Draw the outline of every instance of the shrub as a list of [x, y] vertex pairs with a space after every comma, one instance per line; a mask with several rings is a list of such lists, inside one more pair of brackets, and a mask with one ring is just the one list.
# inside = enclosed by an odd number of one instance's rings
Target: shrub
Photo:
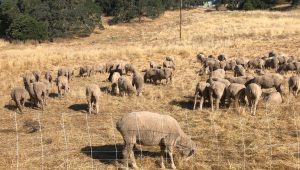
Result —
[[20, 15], [20, 16], [15, 19], [14, 19], [7, 32], [8, 37], [12, 39], [25, 40], [31, 39], [38, 40], [46, 40], [48, 37], [48, 31], [47, 24], [36, 21], [35, 19], [29, 16], [25, 15]]

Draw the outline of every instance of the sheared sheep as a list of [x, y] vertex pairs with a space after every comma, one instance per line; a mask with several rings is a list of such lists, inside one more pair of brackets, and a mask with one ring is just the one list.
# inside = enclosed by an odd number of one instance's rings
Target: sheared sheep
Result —
[[19, 87], [15, 88], [11, 91], [11, 97], [12, 99], [15, 103], [20, 112], [23, 113], [23, 108], [26, 101], [29, 97], [29, 95], [27, 91], [26, 90], [26, 89]]
[[132, 84], [136, 89], [138, 97], [139, 96], [143, 95], [142, 94], [143, 86], [144, 86], [144, 82], [143, 78], [138, 72], [134, 72], [132, 80]]
[[235, 77], [246, 76], [246, 72], [245, 68], [241, 65], [236, 65], [234, 69], [234, 75]]
[[257, 106], [262, 94], [262, 90], [260, 86], [254, 83], [250, 83], [252, 84], [247, 85], [246, 90], [246, 95], [248, 102], [249, 105], [251, 110], [251, 112], [254, 116], [256, 114]]
[[262, 97], [264, 101], [267, 106], [273, 106], [271, 107], [277, 106], [281, 104], [282, 104], [283, 100], [281, 94], [278, 92], [273, 92], [269, 93], [264, 93], [263, 92]]
[[194, 96], [194, 106], [193, 108], [195, 111], [198, 97], [200, 97], [200, 110], [202, 110], [203, 106], [203, 102], [204, 104], [205, 100], [209, 98], [209, 92], [208, 87], [209, 89], [210, 84], [206, 82], [198, 82], [196, 86], [196, 88]]
[[86, 97], [88, 104], [89, 115], [90, 114], [91, 114], [93, 110], [93, 109], [95, 105], [95, 109], [97, 115], [99, 112], [99, 107], [100, 97], [101, 93], [100, 88], [98, 85], [94, 84], [91, 84], [86, 87]]
[[244, 104], [246, 103], [245, 98], [245, 89], [246, 89], [245, 85], [236, 83], [233, 83], [229, 85], [226, 89], [226, 98], [229, 99], [229, 106], [230, 106], [232, 102], [232, 98], [233, 99], [235, 103], [235, 107], [239, 105]]
[[44, 110], [44, 106], [48, 105], [47, 104], [47, 100], [49, 93], [50, 87], [49, 82], [37, 82], [33, 83], [33, 88], [35, 95], [36, 102], [37, 102], [36, 104], [37, 106], [39, 102], [41, 105], [42, 110]]
[[218, 110], [220, 105], [220, 102], [222, 98], [224, 99], [224, 97], [223, 96], [226, 88], [226, 85], [224, 83], [217, 81], [212, 81], [210, 78], [209, 82], [210, 86], [209, 87], [209, 94], [210, 98], [211, 106], [212, 111], [214, 111], [214, 98], [216, 101], [216, 110]]
[[112, 81], [112, 91], [111, 89], [112, 94], [114, 94], [118, 95], [119, 93], [118, 80], [121, 76], [119, 72], [115, 72], [114, 74], [113, 72]]
[[59, 97], [61, 97], [65, 95], [65, 94], [69, 92], [70, 89], [69, 84], [68, 78], [64, 76], [59, 76], [57, 80], [58, 93]]
[[80, 77], [88, 77], [86, 76], [90, 77], [92, 75], [93, 71], [94, 71], [92, 66], [88, 65], [86, 66], [84, 66], [80, 67], [80, 69], [79, 73]]
[[290, 93], [292, 92], [295, 97], [297, 97], [300, 90], [300, 76], [291, 76], [288, 81], [289, 89], [289, 93]]
[[126, 168], [130, 163], [135, 170], [137, 167], [136, 161], [135, 161], [133, 149], [136, 144], [141, 144], [147, 146], [160, 146], [161, 151], [160, 164], [161, 168], [165, 168], [164, 161], [164, 154], [166, 153], [170, 156], [171, 166], [172, 169], [176, 169], [173, 158], [173, 151], [176, 147], [182, 155], [187, 157], [186, 160], [193, 156], [196, 150], [196, 144], [192, 141], [190, 137], [185, 134], [180, 127], [179, 123], [172, 117], [168, 115], [165, 115], [143, 111], [144, 112], [135, 112], [124, 114], [121, 119], [117, 120], [116, 127], [121, 134], [124, 140], [123, 158]]
[[132, 85], [132, 84], [126, 77], [122, 76], [118, 79], [118, 85], [120, 92], [121, 96], [125, 96], [126, 94], [130, 96], [133, 94], [136, 94], [136, 90]]

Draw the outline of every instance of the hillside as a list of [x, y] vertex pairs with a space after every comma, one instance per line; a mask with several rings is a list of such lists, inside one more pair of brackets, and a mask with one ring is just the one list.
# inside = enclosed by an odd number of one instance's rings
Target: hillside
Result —
[[[178, 11], [167, 12], [155, 20], [144, 19], [142, 23], [136, 22], [111, 26], [105, 24], [105, 30], [96, 30], [90, 37], [55, 41], [51, 43], [36, 44], [32, 43], [20, 44], [10, 44], [4, 41], [0, 42], [0, 106], [0, 146], [1, 150], [0, 169], [16, 169], [17, 165], [22, 169], [91, 169], [115, 169], [120, 166], [120, 162], [113, 161], [116, 157], [120, 158], [123, 139], [115, 127], [115, 122], [124, 113], [144, 110], [168, 114], [176, 118], [185, 132], [192, 136], [198, 147], [197, 153], [189, 163], [181, 161], [176, 157], [177, 169], [299, 169], [299, 130], [300, 118], [299, 112], [300, 106], [299, 99], [288, 95], [287, 99], [282, 106], [260, 107], [256, 116], [251, 116], [248, 108], [228, 109], [212, 113], [208, 107], [202, 111], [192, 110], [194, 92], [197, 81], [207, 79], [196, 74], [201, 66], [196, 61], [196, 54], [200, 52], [217, 55], [222, 53], [229, 57], [244, 57], [251, 58], [263, 55], [272, 50], [295, 56], [299, 59], [300, 55], [300, 11], [280, 12], [255, 11], [247, 12], [236, 11], [230, 12], [206, 12], [201, 9], [183, 11], [183, 40], [179, 40]], [[71, 84], [71, 92], [67, 97], [60, 100], [56, 97], [57, 89], [53, 83], [49, 104], [43, 113], [40, 109], [26, 108], [23, 115], [17, 114], [8, 108], [10, 96], [10, 90], [14, 87], [23, 85], [21, 75], [27, 70], [51, 70], [56, 77], [56, 70], [62, 66], [71, 66], [77, 69], [76, 76], [78, 72], [78, 67], [87, 64], [105, 63], [112, 60], [121, 59], [133, 63], [140, 71], [149, 67], [149, 61], [163, 62], [165, 56], [173, 56], [176, 64], [176, 70], [174, 80], [172, 84], [158, 86], [146, 84], [143, 97], [121, 97], [103, 93], [100, 108], [100, 115], [86, 115], [85, 86], [89, 83], [96, 83], [103, 89], [110, 87], [110, 83], [106, 82], [107, 74], [99, 74], [86, 78], [75, 77]], [[144, 154], [141, 159], [136, 153], [138, 165], [144, 169], [155, 169], [159, 167], [154, 162], [160, 158], [153, 152], [158, 152], [160, 148], [153, 148], [143, 147]], [[41, 131], [29, 134], [24, 131], [23, 124], [26, 120], [35, 120], [40, 121], [43, 127]], [[285, 84], [285, 92], [288, 93], [287, 84]], [[90, 154], [90, 144], [94, 152]], [[104, 23], [109, 19], [103, 18]], [[290, 75], [284, 75], [286, 79]], [[16, 121], [18, 130], [16, 133]]]

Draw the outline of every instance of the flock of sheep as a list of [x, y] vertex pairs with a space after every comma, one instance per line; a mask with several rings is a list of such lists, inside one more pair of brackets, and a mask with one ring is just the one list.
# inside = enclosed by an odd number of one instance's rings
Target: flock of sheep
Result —
[[[251, 109], [251, 112], [255, 115], [258, 102], [263, 97], [267, 103], [275, 104], [279, 104], [283, 102], [283, 88], [284, 78], [281, 74], [288, 71], [293, 71], [300, 74], [300, 62], [289, 56], [276, 54], [272, 51], [266, 56], [249, 60], [244, 58], [235, 58], [227, 59], [223, 54], [215, 58], [212, 55], [207, 57], [201, 53], [197, 55], [197, 61], [203, 64], [198, 75], [209, 74], [208, 81], [201, 81], [197, 83], [194, 98], [194, 109], [196, 109], [197, 102], [200, 100], [200, 110], [205, 102], [210, 103], [212, 110], [217, 109], [221, 106], [228, 107], [233, 102], [237, 105], [244, 105], [248, 103]], [[124, 140], [124, 146], [123, 155], [126, 165], [130, 165], [135, 168], [137, 167], [134, 157], [133, 149], [136, 144], [151, 145], [159, 145], [161, 149], [161, 167], [164, 168], [164, 154], [168, 154], [171, 160], [171, 168], [175, 169], [173, 158], [173, 150], [176, 146], [179, 150], [181, 154], [189, 158], [196, 152], [196, 146], [189, 136], [184, 133], [175, 119], [170, 116], [147, 112], [133, 112], [124, 115], [116, 124], [117, 129], [121, 134]], [[151, 61], [150, 68], [142, 70], [144, 75], [136, 70], [133, 65], [124, 61], [116, 61], [101, 65], [93, 66], [84, 66], [79, 68], [79, 77], [91, 76], [96, 73], [109, 73], [108, 79], [111, 83], [111, 88], [110, 93], [114, 95], [129, 96], [133, 95], [142, 96], [144, 88], [144, 83], [152, 83], [157, 84], [164, 80], [168, 83], [172, 81], [173, 76], [175, 72], [175, 64], [173, 58], [167, 56], [161, 65]], [[70, 89], [69, 83], [74, 76], [74, 69], [66, 67], [62, 67], [57, 72], [57, 77], [55, 81], [50, 71], [44, 72], [42, 75], [40, 71], [26, 72], [23, 76], [24, 87], [14, 88], [10, 94], [20, 112], [23, 113], [24, 104], [28, 99], [32, 107], [40, 107], [44, 110], [52, 83], [55, 82], [58, 90], [59, 97], [63, 97]], [[91, 115], [92, 112], [99, 113], [99, 103], [101, 99], [101, 91], [99, 86], [95, 84], [89, 84], [86, 88], [86, 97], [88, 105], [88, 111]], [[294, 75], [288, 79], [289, 91], [297, 96], [300, 89], [300, 76]], [[266, 94], [261, 89], [268, 89], [274, 87], [277, 91]], [[247, 72], [253, 70], [258, 76], [253, 76], [247, 75]], [[231, 71], [235, 74], [233, 78], [225, 75]], [[275, 69], [277, 73], [268, 73], [270, 69]], [[132, 74], [131, 80], [125, 75]]]
[[[212, 56], [205, 57], [203, 54], [198, 54], [197, 59], [203, 66], [198, 73], [201, 75], [205, 73], [209, 74], [209, 77], [207, 81], [201, 81], [197, 84], [196, 88], [194, 104], [194, 108], [195, 110], [198, 98], [200, 98], [200, 109], [202, 109], [202, 104], [206, 101], [210, 102], [212, 110], [214, 110], [214, 100], [216, 100], [216, 109], [219, 109], [220, 105], [224, 106], [229, 105], [234, 101], [237, 104], [244, 104], [248, 103], [251, 109], [251, 111], [255, 116], [257, 105], [262, 97], [267, 104], [282, 104], [284, 95], [283, 90], [284, 78], [281, 74], [291, 71], [297, 73], [288, 79], [289, 93], [293, 93], [297, 97], [300, 87], [300, 76], [297, 75], [300, 73], [300, 62], [296, 60], [292, 56], [288, 56], [283, 54], [279, 55], [273, 52], [269, 52], [267, 56], [255, 58], [250, 60], [245, 58], [232, 58], [227, 60], [225, 56], [221, 55], [216, 58]], [[269, 89], [271, 88], [275, 88], [277, 92], [263, 93], [262, 89]], [[247, 71], [249, 71], [255, 68], [254, 72], [259, 75], [255, 76], [247, 75]], [[227, 76], [225, 72], [233, 71], [234, 77]], [[268, 73], [270, 69], [274, 69], [276, 73]]]

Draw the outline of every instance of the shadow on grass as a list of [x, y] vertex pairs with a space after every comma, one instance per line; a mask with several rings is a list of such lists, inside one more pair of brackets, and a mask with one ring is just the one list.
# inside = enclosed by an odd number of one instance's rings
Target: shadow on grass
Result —
[[75, 111], [79, 111], [84, 113], [88, 111], [88, 104], [84, 103], [85, 104], [74, 104], [68, 107], [70, 109]]
[[[87, 146], [81, 149], [81, 153], [83, 153], [92, 158], [98, 160], [103, 163], [106, 164], [110, 164], [115, 165], [118, 163], [122, 163], [123, 155], [122, 157], [123, 144], [115, 144], [117, 145], [111, 144], [113, 145], [94, 146]], [[147, 151], [142, 150], [142, 156], [151, 157], [159, 157], [159, 152], [155, 152]], [[141, 150], [136, 150], [135, 148], [134, 153], [136, 158], [140, 157], [141, 153]]]
[[60, 96], [56, 93], [50, 93], [49, 96], [51, 98], [58, 98]]
[[181, 108], [186, 109], [193, 110], [193, 108], [194, 102], [191, 100], [172, 100], [169, 104], [181, 107]]

